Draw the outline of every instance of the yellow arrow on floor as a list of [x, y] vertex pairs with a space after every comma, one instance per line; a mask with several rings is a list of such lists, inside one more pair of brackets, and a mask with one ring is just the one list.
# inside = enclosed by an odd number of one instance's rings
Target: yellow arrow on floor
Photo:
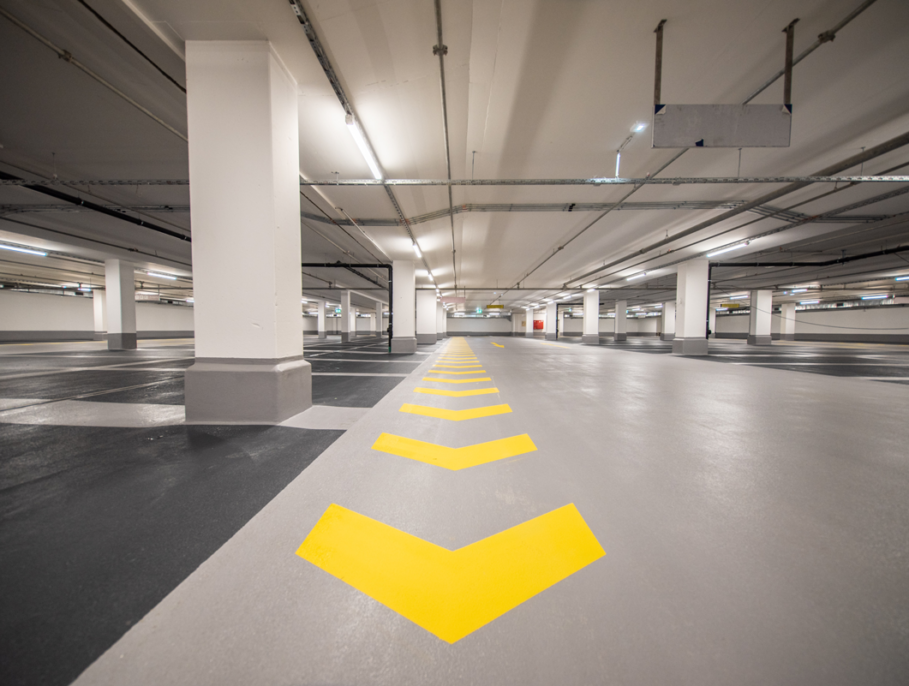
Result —
[[460, 368], [468, 368], [481, 367], [481, 364], [437, 364], [432, 366], [435, 368], [451, 368], [455, 369]]
[[295, 553], [299, 556], [413, 622], [448, 643], [454, 643], [604, 556], [605, 552], [575, 506], [570, 504], [456, 550], [449, 550], [333, 503], [327, 509]]
[[505, 346], [500, 344], [494, 343], [496, 342], [492, 342], [492, 345], [500, 348], [504, 348]]
[[472, 379], [474, 378], [464, 379], [450, 379], [427, 377], [423, 377], [422, 380], [425, 381], [445, 383], [468, 383], [484, 381], [491, 381], [491, 377], [487, 377]]
[[382, 433], [372, 447], [375, 450], [445, 468], [451, 470], [459, 470], [500, 460], [535, 451], [536, 447], [529, 436], [525, 434], [458, 448], [454, 448], [385, 433]]
[[428, 373], [444, 375], [458, 375], [477, 374], [486, 373], [485, 370], [463, 371], [434, 371], [431, 369], [426, 372]]
[[512, 411], [509, 405], [505, 404], [460, 410], [452, 410], [404, 403], [401, 407], [399, 411], [423, 416], [448, 420], [453, 421], [460, 421], [497, 415], [511, 413]]
[[490, 388], [459, 391], [455, 391], [440, 389], [434, 389], [417, 387], [413, 390], [418, 393], [451, 397], [464, 397], [481, 395], [499, 393], [499, 388]]

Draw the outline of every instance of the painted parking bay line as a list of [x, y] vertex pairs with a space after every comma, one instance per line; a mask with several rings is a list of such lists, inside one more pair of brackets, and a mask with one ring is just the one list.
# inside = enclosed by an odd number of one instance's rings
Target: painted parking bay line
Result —
[[425, 373], [431, 374], [448, 375], [462, 375], [479, 374], [483, 374], [488, 373], [484, 370], [458, 371], [434, 371], [432, 368]]
[[458, 391], [417, 387], [413, 391], [418, 393], [451, 397], [465, 397], [499, 393], [499, 388], [491, 388], [477, 389]]
[[449, 379], [429, 377], [423, 377], [422, 380], [426, 381], [444, 383], [469, 383], [485, 381], [491, 381], [491, 377], [461, 379]]
[[466, 368], [472, 368], [481, 367], [484, 365], [478, 364], [437, 364], [432, 366], [435, 368], [449, 368], [453, 369]]
[[454, 643], [604, 556], [604, 550], [574, 505], [569, 504], [459, 549], [449, 550], [333, 503], [327, 509], [295, 554], [375, 600], [446, 642]]
[[371, 448], [375, 450], [445, 468], [454, 471], [472, 467], [536, 451], [536, 446], [527, 434], [505, 438], [459, 448], [454, 448], [386, 433], [382, 433]]
[[509, 405], [503, 404], [460, 410], [454, 410], [404, 403], [399, 410], [402, 412], [423, 416], [454, 421], [461, 421], [498, 415], [511, 413], [512, 411]]

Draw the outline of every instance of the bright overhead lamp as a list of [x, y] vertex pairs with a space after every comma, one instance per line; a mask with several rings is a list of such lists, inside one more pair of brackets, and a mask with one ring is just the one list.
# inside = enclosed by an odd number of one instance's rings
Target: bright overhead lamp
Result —
[[638, 279], [643, 277], [647, 275], [647, 273], [645, 272], [641, 272], [639, 273], [626, 278], [626, 281], [630, 281]]
[[819, 300], [806, 300], [804, 301], [800, 301], [799, 303], [800, 305], [815, 304], [819, 304]]
[[717, 312], [728, 311], [728, 308], [726, 307], [718, 307], [714, 309]]
[[82, 285], [84, 286], [80, 286], [77, 290], [85, 292], [91, 292], [92, 290], [92, 286], [86, 286]]
[[145, 272], [149, 276], [159, 278], [170, 280], [175, 280], [178, 278], [175, 276], [169, 275], [153, 272]]
[[905, 276], [897, 277], [894, 279], [897, 281], [905, 281], [909, 280], [909, 275]]
[[28, 254], [39, 256], [45, 256], [48, 254], [46, 252], [42, 251], [24, 248], [15, 246], [7, 245], [0, 245], [0, 249], [8, 250]]
[[631, 131], [634, 133], [639, 133], [643, 131], [647, 128], [647, 122], [638, 122], [632, 127]]
[[349, 131], [366, 162], [373, 176], [377, 180], [382, 180], [384, 176], [381, 170], [377, 159], [361, 127], [359, 122], [353, 114], [346, 115], [346, 123]]
[[733, 300], [744, 299], [750, 297], [746, 294], [744, 295], [740, 295], [732, 296], [728, 299]]
[[415, 241], [412, 246], [415, 254], [418, 258], [422, 257], [422, 253], [418, 245], [417, 245]]
[[890, 297], [891, 296], [884, 294], [886, 295], [876, 295], [862, 296], [861, 299], [864, 300], [870, 300], [885, 299]]
[[792, 294], [807, 292], [809, 290], [806, 288], [797, 288], [799, 289], [794, 289], [789, 292]]
[[597, 289], [595, 288], [590, 288], [585, 292], [591, 293], [596, 292]]
[[745, 247], [749, 244], [746, 242], [720, 249], [707, 254], [706, 257], [709, 258], [731, 251]]

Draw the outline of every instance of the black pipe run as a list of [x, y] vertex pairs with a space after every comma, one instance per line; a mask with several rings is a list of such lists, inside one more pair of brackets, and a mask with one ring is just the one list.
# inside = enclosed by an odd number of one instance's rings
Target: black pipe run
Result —
[[804, 262], [713, 262], [709, 263], [710, 268], [717, 267], [722, 268], [745, 267], [759, 267], [808, 268], [833, 266], [855, 261], [905, 252], [909, 252], [909, 246], [899, 246], [899, 247], [851, 256], [845, 256], [826, 261]]

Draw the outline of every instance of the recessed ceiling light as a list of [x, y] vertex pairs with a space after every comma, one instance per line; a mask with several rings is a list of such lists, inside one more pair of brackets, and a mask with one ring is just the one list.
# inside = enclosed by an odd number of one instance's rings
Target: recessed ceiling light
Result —
[[8, 250], [23, 253], [39, 256], [45, 256], [48, 254], [46, 252], [42, 251], [24, 248], [15, 246], [7, 245], [0, 245], [0, 249]]
[[647, 275], [647, 273], [645, 272], [641, 272], [639, 273], [626, 278], [626, 281], [629, 281], [641, 278]]
[[170, 280], [175, 280], [178, 278], [175, 276], [169, 275], [153, 272], [145, 272], [149, 276], [159, 278]]

